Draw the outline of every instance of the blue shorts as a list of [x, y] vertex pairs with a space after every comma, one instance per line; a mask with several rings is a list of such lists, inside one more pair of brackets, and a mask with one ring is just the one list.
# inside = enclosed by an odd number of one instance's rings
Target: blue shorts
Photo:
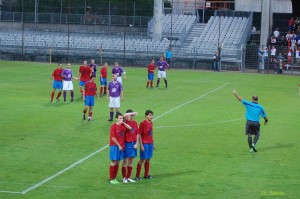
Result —
[[107, 78], [100, 78], [100, 84], [103, 85], [107, 85]]
[[125, 145], [124, 158], [133, 158], [137, 156], [137, 149], [134, 148], [134, 144], [135, 146], [136, 142], [125, 142]]
[[53, 89], [57, 89], [61, 90], [63, 88], [63, 84], [62, 81], [60, 81], [54, 80], [53, 85]]
[[154, 147], [152, 143], [150, 144], [144, 144], [144, 151], [140, 151], [140, 159], [151, 159], [153, 155], [153, 153]]
[[148, 73], [148, 80], [149, 80], [153, 81], [154, 79], [154, 73]]
[[79, 86], [83, 86], [87, 83], [86, 82], [80, 81], [79, 84]]
[[94, 106], [94, 96], [85, 96], [85, 106]]
[[122, 150], [120, 151], [118, 147], [119, 146], [110, 146], [110, 160], [114, 161], [118, 161], [123, 160], [124, 156], [124, 150]]

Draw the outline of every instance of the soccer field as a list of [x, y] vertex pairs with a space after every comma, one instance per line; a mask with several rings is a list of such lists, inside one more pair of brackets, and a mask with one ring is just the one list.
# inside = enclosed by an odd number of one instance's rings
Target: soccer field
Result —
[[[300, 194], [299, 156], [300, 152], [299, 96], [298, 92], [299, 76], [250, 74], [235, 72], [214, 72], [171, 69], [167, 73], [169, 86], [166, 90], [162, 80], [158, 89], [146, 89], [147, 68], [125, 68], [128, 77], [124, 82], [124, 100], [121, 104], [121, 113], [130, 108], [139, 113], [136, 119], [138, 123], [143, 120], [145, 109], [151, 109], [154, 113], [154, 138], [156, 147], [150, 168], [151, 180], [144, 179], [136, 183], [113, 185], [109, 184], [109, 128], [112, 123], [107, 121], [109, 114], [107, 97], [101, 97], [100, 101], [96, 101], [93, 113], [94, 122], [82, 121], [83, 103], [79, 95], [78, 82], [74, 80], [75, 102], [71, 103], [69, 93], [67, 95], [68, 103], [58, 102], [49, 104], [52, 85], [48, 81], [57, 64], [22, 62], [8, 62], [0, 61], [1, 114], [0, 119], [1, 138], [0, 167], [0, 198], [28, 198], [32, 199], [51, 198], [163, 198], [298, 198]], [[235, 88], [244, 99], [250, 100], [253, 95], [259, 95], [259, 102], [264, 106], [269, 118], [269, 124], [261, 127], [261, 136], [257, 146], [258, 152], [253, 154], [248, 151], [247, 138], [244, 134], [245, 122], [245, 108], [231, 93]], [[73, 74], [78, 75], [78, 65], [72, 66]], [[132, 178], [135, 174], [137, 158], [134, 163]], [[121, 180], [121, 167], [117, 179]], [[99, 85], [98, 73], [97, 84]]]

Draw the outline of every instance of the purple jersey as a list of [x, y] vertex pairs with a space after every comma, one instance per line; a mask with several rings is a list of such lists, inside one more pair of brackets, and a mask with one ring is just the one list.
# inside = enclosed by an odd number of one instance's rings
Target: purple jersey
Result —
[[158, 61], [157, 64], [158, 69], [161, 71], [165, 71], [168, 65], [169, 64], [165, 61]]
[[92, 77], [96, 77], [97, 65], [98, 64], [89, 64], [89, 65], [92, 70]]
[[67, 69], [67, 68], [63, 70], [62, 74], [61, 74], [64, 79], [64, 81], [71, 81], [73, 76], [72, 75], [72, 70], [71, 69]]
[[122, 84], [119, 82], [117, 81], [113, 82], [115, 81], [111, 81], [108, 86], [109, 93], [111, 97], [120, 97], [121, 92], [123, 91]]
[[116, 77], [121, 77], [124, 72], [124, 69], [123, 71], [122, 67], [121, 68], [120, 66], [116, 68], [115, 66], [112, 70], [112, 74], [116, 74], [118, 76]]

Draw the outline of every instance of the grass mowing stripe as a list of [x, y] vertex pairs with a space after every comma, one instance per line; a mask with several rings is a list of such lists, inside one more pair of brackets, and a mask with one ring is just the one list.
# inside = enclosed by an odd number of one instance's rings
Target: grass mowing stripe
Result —
[[[76, 162], [66, 168], [51, 176], [41, 181], [26, 189], [21, 192], [23, 194], [25, 194], [37, 188], [51, 180], [69, 170], [83, 162], [93, 156], [100, 152], [108, 147], [108, 144], [100, 149], [92, 153]], [[182, 104], [174, 108], [173, 108], [159, 116], [153, 119], [153, 121], [156, 120], [165, 115], [172, 112], [173, 111], [192, 102], [202, 98], [208, 95], [221, 89], [229, 84], [230, 83], [226, 83], [221, 86], [206, 93], [200, 96]]]

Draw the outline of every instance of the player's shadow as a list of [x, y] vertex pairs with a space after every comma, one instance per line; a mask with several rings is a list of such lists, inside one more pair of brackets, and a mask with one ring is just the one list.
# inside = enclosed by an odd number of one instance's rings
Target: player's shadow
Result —
[[290, 148], [294, 147], [295, 144], [294, 143], [290, 143], [286, 144], [276, 143], [276, 145], [267, 147], [263, 147], [259, 149], [261, 150], [258, 151], [263, 151], [274, 150], [284, 148]]
[[201, 171], [197, 170], [186, 170], [188, 171], [173, 172], [163, 173], [159, 174], [155, 174], [155, 178], [158, 177], [168, 178], [169, 177], [179, 176], [188, 174], [188, 175], [196, 173], [198, 173]]

